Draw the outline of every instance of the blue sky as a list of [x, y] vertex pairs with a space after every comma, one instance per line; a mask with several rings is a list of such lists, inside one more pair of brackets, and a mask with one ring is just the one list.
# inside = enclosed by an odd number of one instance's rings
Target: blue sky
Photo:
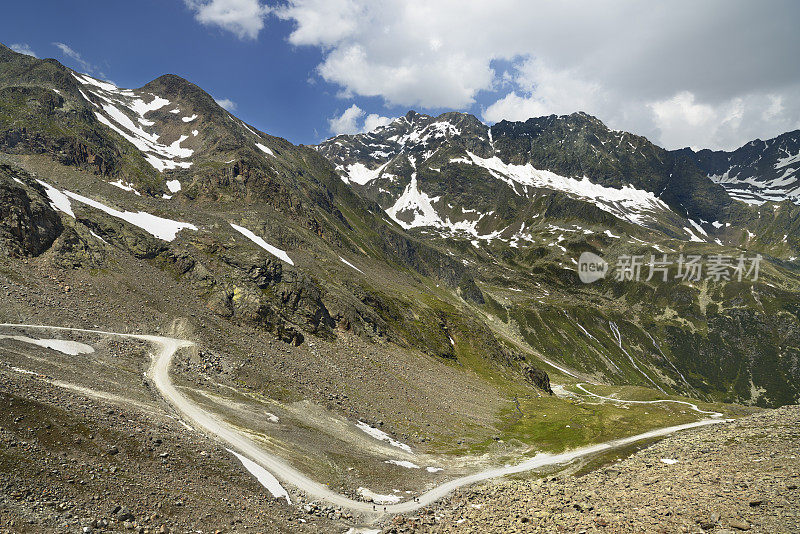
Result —
[[450, 110], [469, 111], [488, 123], [502, 119], [523, 120], [531, 116], [587, 111], [614, 127], [645, 135], [666, 148], [692, 147], [733, 148], [757, 137], [766, 138], [800, 127], [800, 70], [794, 54], [800, 49], [800, 33], [793, 27], [800, 18], [800, 3], [789, 0], [710, 0], [702, 1], [564, 0], [558, 3], [538, 0], [383, 0], [147, 0], [128, 2], [78, 0], [70, 2], [6, 2], [0, 22], [0, 43], [27, 47], [39, 57], [54, 57], [66, 65], [126, 87], [138, 87], [166, 72], [177, 74], [197, 84], [216, 98], [235, 102], [234, 114], [262, 130], [297, 143], [315, 143], [336, 133], [362, 131], [413, 109], [433, 114]]
[[[315, 76], [315, 66], [322, 60], [318, 49], [293, 46], [285, 40], [291, 29], [291, 23], [271, 17], [257, 40], [239, 38], [225, 30], [199, 24], [182, 1], [142, 0], [135, 2], [79, 2], [47, 2], [47, 8], [35, 2], [8, 2], [3, 7], [4, 15], [0, 20], [1, 42], [5, 44], [24, 43], [40, 58], [53, 57], [67, 66], [80, 71], [88, 70], [80, 62], [67, 56], [53, 43], [65, 43], [91, 65], [94, 76], [109, 79], [121, 87], [139, 87], [165, 73], [177, 74], [196, 84], [216, 98], [228, 98], [237, 105], [233, 113], [264, 131], [287, 138], [295, 143], [313, 143], [330, 136], [327, 119], [350, 105], [335, 96], [338, 89]], [[311, 85], [309, 78], [317, 78]]]

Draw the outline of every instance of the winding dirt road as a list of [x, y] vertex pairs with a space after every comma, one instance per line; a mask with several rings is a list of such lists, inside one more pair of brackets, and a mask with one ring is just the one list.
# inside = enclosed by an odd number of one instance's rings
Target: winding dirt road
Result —
[[[180, 392], [169, 379], [169, 368], [174, 354], [180, 349], [194, 345], [191, 341], [159, 336], [127, 334], [94, 330], [36, 325], [14, 324], [0, 324], [4, 327], [33, 328], [91, 333], [149, 341], [158, 347], [158, 351], [152, 355], [152, 364], [147, 374], [161, 395], [185, 419], [206, 433], [222, 441], [229, 447], [265, 468], [281, 481], [295, 487], [313, 498], [363, 514], [368, 521], [375, 521], [388, 514], [408, 513], [432, 503], [460, 487], [545, 466], [566, 463], [578, 458], [599, 453], [634, 443], [638, 441], [664, 436], [682, 430], [726, 422], [715, 412], [702, 411], [694, 405], [681, 401], [625, 401], [621, 399], [604, 397], [615, 402], [654, 403], [659, 402], [677, 402], [689, 405], [699, 413], [710, 414], [712, 418], [686, 424], [657, 429], [637, 435], [579, 448], [559, 454], [542, 453], [519, 464], [489, 469], [453, 479], [419, 495], [417, 499], [395, 504], [375, 506], [371, 503], [355, 500], [331, 490], [325, 485], [313, 480], [278, 457], [264, 450], [255, 442], [219, 418], [205, 411]], [[590, 395], [599, 397], [579, 385], [580, 389]]]
[[583, 383], [579, 383], [575, 386], [590, 396], [605, 400], [628, 404], [647, 404], [670, 403], [682, 404], [688, 406], [693, 410], [701, 414], [710, 416], [712, 418], [719, 418], [723, 416], [723, 414], [718, 412], [701, 410], [697, 405], [689, 402], [669, 399], [662, 399], [646, 401], [634, 400], [627, 400], [603, 396], [593, 393], [585, 389]]

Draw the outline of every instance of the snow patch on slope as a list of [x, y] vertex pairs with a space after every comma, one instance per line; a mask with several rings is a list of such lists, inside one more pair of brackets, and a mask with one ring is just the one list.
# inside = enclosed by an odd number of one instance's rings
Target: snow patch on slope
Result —
[[364, 499], [370, 502], [377, 504], [393, 504], [398, 502], [401, 500], [399, 496], [395, 495], [384, 495], [378, 494], [373, 492], [367, 488], [363, 487], [359, 487], [357, 491]]
[[25, 336], [8, 335], [0, 335], [0, 339], [10, 339], [57, 351], [67, 355], [75, 356], [82, 354], [91, 354], [95, 352], [94, 348], [88, 345], [82, 343], [69, 340], [55, 339], [38, 339]]
[[47, 195], [53, 208], [66, 214], [75, 219], [75, 216], [71, 207], [71, 203], [69, 199], [65, 194], [49, 184], [40, 180], [36, 181], [44, 187]]
[[173, 241], [180, 230], [185, 229], [198, 230], [193, 224], [181, 222], [159, 217], [142, 211], [137, 212], [121, 211], [111, 208], [101, 203], [75, 193], [65, 190], [63, 192], [40, 180], [37, 180], [45, 189], [52, 206], [74, 218], [76, 218], [72, 210], [70, 198], [100, 210], [110, 215], [126, 221], [146, 231], [155, 237], [167, 241]]
[[114, 182], [108, 182], [109, 184], [129, 192], [134, 192], [138, 197], [142, 194], [135, 190], [135, 188], [130, 184], [124, 182], [120, 179]]
[[123, 220], [146, 231], [155, 237], [167, 241], [173, 241], [176, 237], [178, 232], [184, 229], [199, 230], [196, 226], [190, 223], [181, 222], [156, 216], [146, 212], [140, 211], [138, 212], [120, 211], [78, 194], [65, 190], [64, 193], [68, 197], [100, 210], [112, 216]]
[[384, 432], [362, 421], [358, 421], [357, 428], [358, 428], [375, 439], [388, 442], [392, 446], [399, 448], [408, 452], [412, 452], [411, 447], [401, 442], [396, 440]]
[[410, 469], [420, 469], [420, 466], [412, 462], [403, 460], [387, 460], [383, 463], [391, 464]]
[[258, 148], [263, 152], [271, 156], [275, 157], [275, 155], [272, 150], [268, 147], [260, 143], [256, 142], [255, 144], [257, 148]]
[[[786, 156], [778, 158], [772, 167], [777, 171], [784, 170], [780, 176], [770, 178], [755, 176], [741, 178], [742, 172], [739, 165], [734, 165], [722, 174], [708, 175], [712, 181], [723, 186], [732, 198], [754, 205], [761, 205], [767, 202], [780, 202], [787, 199], [800, 204], [800, 181], [797, 173], [800, 168], [800, 152], [792, 155], [787, 148], [780, 148]], [[758, 160], [763, 156], [759, 155]]]
[[[73, 75], [91, 95], [103, 102], [99, 105], [90, 99], [85, 93], [80, 92], [85, 99], [101, 111], [95, 111], [95, 116], [101, 123], [110, 128], [134, 145], [142, 154], [146, 161], [159, 171], [190, 167], [193, 162], [177, 161], [191, 157], [194, 151], [179, 145], [189, 137], [184, 135], [169, 145], [159, 142], [161, 136], [154, 132], [149, 132], [144, 129], [154, 126], [155, 122], [144, 118], [147, 113], [158, 110], [169, 104], [170, 101], [157, 95], [151, 94], [152, 98], [149, 102], [141, 98], [132, 90], [118, 88], [113, 84], [97, 80], [86, 75], [73, 73]], [[182, 122], [190, 122], [185, 119], [195, 120], [196, 116], [184, 117]], [[131, 119], [128, 113], [136, 117], [136, 123]], [[176, 113], [180, 111], [175, 109], [170, 113]]]
[[359, 185], [365, 185], [371, 181], [379, 177], [381, 173], [388, 163], [388, 162], [375, 169], [370, 169], [361, 163], [350, 164], [346, 169], [347, 175], [341, 175], [342, 179], [346, 183], [355, 183]]
[[231, 227], [271, 254], [277, 257], [283, 261], [293, 266], [294, 263], [285, 251], [271, 245], [248, 229], [231, 223], [229, 223]]
[[561, 176], [550, 171], [536, 169], [530, 164], [520, 165], [506, 164], [499, 157], [483, 158], [467, 151], [468, 158], [454, 158], [451, 162], [470, 164], [482, 167], [489, 171], [492, 176], [509, 184], [516, 193], [520, 194], [517, 186], [524, 186], [553, 189], [564, 192], [579, 199], [588, 201], [621, 219], [640, 225], [653, 219], [652, 214], [664, 211], [669, 211], [669, 207], [653, 193], [639, 189], [629, 185], [619, 189], [603, 186], [592, 182], [585, 175], [581, 180]]
[[243, 465], [272, 495], [275, 499], [285, 498], [288, 505], [292, 504], [288, 493], [281, 485], [274, 475], [258, 464], [246, 457], [241, 455], [230, 449], [226, 449], [238, 459]]
[[[403, 193], [397, 200], [393, 206], [385, 211], [388, 215], [405, 229], [413, 228], [423, 226], [443, 226], [443, 222], [432, 204], [438, 201], [440, 197], [430, 197], [426, 194], [419, 191], [416, 171], [411, 175], [411, 181], [406, 187]], [[410, 221], [402, 220], [404, 219], [410, 219]]]

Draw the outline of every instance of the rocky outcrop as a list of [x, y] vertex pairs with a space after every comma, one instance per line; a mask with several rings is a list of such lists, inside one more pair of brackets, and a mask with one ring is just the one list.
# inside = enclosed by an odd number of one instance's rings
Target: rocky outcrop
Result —
[[[96, 121], [88, 109], [71, 109], [65, 98], [51, 91], [34, 87], [5, 87], [0, 90], [0, 105], [7, 114], [15, 119], [0, 130], [0, 150], [11, 153], [26, 153], [49, 154], [59, 163], [79, 167], [104, 175], [113, 175], [120, 171], [119, 161], [122, 156], [114, 146], [103, 139], [96, 129]], [[72, 134], [74, 130], [83, 131], [83, 135], [79, 137]]]
[[536, 387], [541, 390], [551, 395], [554, 394], [551, 388], [548, 374], [540, 368], [535, 367], [523, 362], [522, 367], [523, 373], [526, 379]]
[[5, 249], [6, 253], [18, 256], [38, 256], [49, 248], [62, 231], [63, 227], [60, 216], [50, 205], [43, 189], [30, 177], [6, 165], [0, 165], [0, 250]]
[[105, 244], [97, 237], [93, 236], [87, 228], [80, 224], [68, 224], [60, 237], [54, 244], [54, 251], [53, 262], [63, 268], [79, 268], [83, 267], [94, 268], [101, 268], [105, 260]]

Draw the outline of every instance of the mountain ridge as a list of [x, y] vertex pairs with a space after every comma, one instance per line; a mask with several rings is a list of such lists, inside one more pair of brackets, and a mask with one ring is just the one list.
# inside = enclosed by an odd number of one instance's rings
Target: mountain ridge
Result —
[[750, 204], [760, 205], [768, 201], [775, 202], [790, 200], [796, 204], [800, 202], [800, 177], [797, 172], [800, 165], [800, 130], [793, 130], [766, 140], [755, 139], [732, 151], [714, 151], [706, 149], [697, 151], [688, 148], [677, 151], [692, 159], [713, 181], [725, 187], [734, 198]]
[[[454, 184], [448, 164], [459, 163], [485, 168], [469, 183], [478, 188], [500, 174], [499, 195], [527, 196], [529, 187], [541, 187], [564, 192], [573, 197], [591, 201], [618, 216], [627, 209], [614, 204], [622, 202], [634, 206], [643, 201], [645, 211], [667, 211], [659, 202], [682, 214], [683, 221], [670, 220], [671, 231], [676, 234], [691, 224], [684, 219], [690, 219], [699, 224], [726, 219], [730, 201], [724, 189], [707, 179], [681, 153], [673, 156], [643, 138], [610, 130], [597, 119], [581, 112], [569, 115], [534, 118], [524, 122], [503, 121], [492, 126], [485, 125], [472, 115], [452, 112], [433, 117], [412, 112], [388, 125], [370, 133], [335, 137], [316, 148], [332, 161], [346, 181], [387, 209], [397, 202], [403, 187], [409, 185], [416, 161], [425, 165], [417, 174], [431, 189], [429, 194], [419, 199], [418, 211], [431, 214], [432, 208], [426, 204], [432, 198], [440, 199], [442, 191], [430, 172], [440, 173], [444, 182]], [[403, 153], [415, 160], [412, 166], [396, 159]], [[612, 140], [616, 146], [605, 152], [599, 150]], [[401, 224], [412, 227], [414, 222], [393, 217]], [[463, 209], [475, 210], [476, 206], [464, 204]], [[449, 153], [444, 159], [439, 153], [443, 148]], [[521, 194], [514, 183], [526, 189]], [[598, 198], [609, 197], [608, 201], [593, 201]], [[712, 226], [706, 226], [705, 232], [713, 231]], [[416, 184], [409, 193], [416, 194]], [[397, 182], [398, 174], [402, 179], [402, 185]], [[513, 203], [526, 203], [520, 199]]]
[[[596, 376], [617, 384], [634, 383], [702, 397], [782, 404], [795, 393], [792, 373], [775, 375], [779, 359], [792, 352], [794, 334], [779, 336], [757, 316], [759, 300], [792, 317], [795, 297], [789, 288], [796, 273], [798, 209], [748, 206], [730, 199], [723, 187], [710, 181], [686, 154], [671, 154], [640, 137], [610, 129], [584, 112], [487, 126], [469, 114], [450, 112], [436, 117], [412, 112], [371, 133], [336, 137], [317, 147], [297, 146], [253, 128], [220, 107], [202, 89], [175, 75], [164, 75], [137, 89], [123, 89], [58, 65], [8, 52], [0, 70], [8, 73], [0, 100], [5, 156], [13, 166], [5, 174], [8, 188], [16, 188], [14, 177], [32, 186], [37, 179], [47, 184], [42, 200], [57, 208], [53, 195], [67, 195], [73, 215], [58, 212], [66, 228], [50, 247], [56, 264], [91, 270], [106, 264], [108, 253], [94, 237], [138, 259], [151, 262], [191, 288], [200, 303], [227, 320], [253, 325], [291, 344], [304, 344], [311, 336], [329, 339], [354, 333], [374, 341], [422, 351], [484, 373], [498, 366], [520, 383], [548, 383], [536, 370], [559, 376]], [[768, 283], [698, 287], [674, 279], [661, 288], [653, 283], [603, 280], [590, 287], [581, 285], [575, 267], [582, 252], [605, 255], [610, 263], [627, 254], [688, 253], [739, 255], [746, 251], [769, 258], [764, 270]], [[170, 242], [130, 224], [132, 212], [165, 218], [178, 231]], [[747, 345], [765, 355], [752, 360], [736, 356]], [[718, 342], [718, 331], [728, 329], [730, 341]], [[50, 87], [55, 78], [69, 90]]]

